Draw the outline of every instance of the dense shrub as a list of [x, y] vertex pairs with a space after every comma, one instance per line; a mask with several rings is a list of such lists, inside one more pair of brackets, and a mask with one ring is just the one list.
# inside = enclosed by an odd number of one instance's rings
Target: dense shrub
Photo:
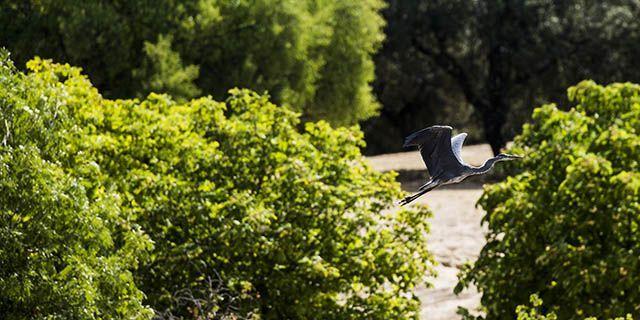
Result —
[[[431, 255], [426, 251], [425, 240], [429, 211], [421, 207], [397, 211], [387, 210], [403, 195], [392, 174], [375, 172], [361, 157], [362, 133], [356, 128], [334, 129], [325, 122], [308, 123], [300, 133], [298, 114], [270, 103], [266, 97], [246, 90], [232, 90], [226, 103], [203, 98], [180, 104], [165, 95], [151, 94], [144, 100], [109, 100], [102, 98], [78, 69], [37, 59], [29, 63], [30, 77], [45, 85], [57, 88], [66, 96], [58, 105], [73, 114], [79, 132], [70, 135], [66, 150], [70, 171], [120, 195], [122, 215], [140, 224], [153, 240], [155, 249], [136, 273], [137, 284], [145, 293], [151, 306], [165, 314], [191, 316], [194, 307], [176, 302], [176, 295], [188, 296], [191, 301], [202, 301], [209, 292], [210, 279], [221, 279], [220, 289], [233, 298], [233, 311], [242, 316], [251, 314], [265, 319], [320, 318], [342, 319], [359, 317], [384, 319], [417, 317], [419, 302], [412, 292], [430, 271]], [[227, 307], [227, 301], [214, 301], [216, 310]], [[94, 169], [82, 167], [82, 159], [90, 159]]]
[[[71, 154], [68, 148], [70, 137], [81, 132], [72, 119], [75, 110], [68, 108], [69, 97], [68, 92], [61, 83], [40, 75], [25, 75], [16, 71], [4, 51], [0, 52], [0, 218], [0, 319], [149, 319], [152, 311], [142, 305], [143, 293], [135, 287], [132, 271], [151, 244], [148, 238], [120, 212], [118, 194], [92, 177], [102, 171], [81, 154]], [[79, 174], [75, 171], [84, 171], [91, 174]]]
[[483, 294], [482, 301], [488, 319], [513, 318], [515, 307], [528, 301], [528, 292], [538, 292], [560, 319], [580, 319], [587, 315], [609, 318], [626, 313], [636, 313], [640, 300], [640, 258], [640, 219], [640, 86], [632, 84], [614, 84], [604, 87], [587, 80], [568, 90], [569, 100], [575, 104], [569, 111], [562, 111], [550, 104], [534, 110], [532, 123], [524, 126], [522, 134], [516, 138], [511, 152], [526, 155], [524, 160], [513, 164], [520, 173], [504, 182], [486, 188], [479, 203], [487, 212], [484, 220], [488, 225], [487, 242], [475, 264], [463, 273], [457, 290], [473, 282]]

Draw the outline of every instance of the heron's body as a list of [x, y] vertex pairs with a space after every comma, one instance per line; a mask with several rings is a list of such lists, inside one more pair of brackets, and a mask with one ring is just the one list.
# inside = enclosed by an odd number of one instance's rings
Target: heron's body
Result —
[[448, 126], [432, 126], [409, 135], [405, 140], [404, 147], [417, 146], [425, 163], [431, 179], [424, 185], [419, 188], [419, 192], [400, 201], [401, 205], [408, 204], [422, 195], [439, 186], [461, 182], [466, 178], [473, 175], [483, 174], [489, 171], [496, 162], [516, 159], [521, 157], [513, 155], [501, 154], [489, 159], [482, 166], [477, 167], [466, 164], [461, 157], [462, 146], [467, 135], [466, 133], [459, 134], [451, 138], [452, 128]]

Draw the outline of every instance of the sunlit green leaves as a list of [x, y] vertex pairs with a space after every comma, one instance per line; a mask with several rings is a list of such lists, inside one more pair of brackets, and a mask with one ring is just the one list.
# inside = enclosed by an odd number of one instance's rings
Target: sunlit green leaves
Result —
[[67, 66], [51, 69], [39, 59], [29, 65], [39, 73], [26, 75], [15, 71], [3, 51], [0, 72], [0, 136], [4, 137], [0, 150], [0, 241], [3, 245], [0, 251], [0, 318], [7, 319], [149, 319], [153, 313], [143, 303], [143, 294], [134, 284], [132, 272], [151, 248], [151, 240], [123, 214], [120, 207], [121, 199], [118, 194], [99, 180], [104, 173], [95, 163], [88, 161], [85, 154], [73, 153], [72, 141], [81, 131], [73, 117], [74, 112], [79, 111], [70, 97], [75, 91], [68, 88], [87, 82], [76, 70]]
[[[269, 319], [296, 318], [346, 319], [357, 318], [379, 319], [418, 318], [419, 302], [413, 291], [431, 273], [432, 257], [425, 247], [430, 213], [424, 206], [394, 211], [390, 207], [403, 195], [393, 173], [383, 174], [372, 169], [359, 154], [363, 136], [358, 128], [334, 128], [327, 122], [308, 123], [301, 128], [299, 114], [269, 102], [269, 97], [247, 90], [233, 89], [224, 103], [208, 97], [177, 103], [169, 95], [151, 94], [142, 100], [105, 100], [77, 69], [38, 58], [29, 64], [31, 74], [14, 73], [19, 85], [36, 87], [29, 92], [35, 101], [44, 101], [35, 112], [14, 108], [3, 117], [30, 117], [37, 126], [11, 122], [11, 127], [26, 133], [10, 135], [12, 146], [27, 143], [37, 146], [60, 173], [49, 179], [75, 186], [71, 195], [51, 189], [51, 200], [38, 202], [46, 210], [42, 220], [67, 212], [65, 225], [75, 225], [61, 234], [83, 235], [75, 250], [97, 249], [88, 252], [116, 250], [117, 257], [96, 260], [122, 267], [94, 274], [84, 263], [94, 262], [78, 258], [51, 272], [64, 287], [78, 287], [96, 297], [95, 304], [108, 316], [124, 315], [138, 307], [141, 315], [147, 315], [140, 306], [141, 293], [133, 285], [133, 281], [145, 294], [147, 303], [157, 311], [195, 318], [196, 304], [178, 303], [185, 292], [231, 314]], [[131, 286], [129, 295], [119, 294], [126, 306], [98, 297], [103, 286], [93, 286], [91, 280], [110, 281], [103, 288], [117, 292], [126, 284]], [[28, 166], [9, 160], [1, 162], [0, 173], [22, 170], [47, 169], [45, 165]], [[4, 210], [13, 224], [28, 225], [38, 220], [33, 215]], [[224, 295], [210, 288], [210, 278], [219, 279]], [[20, 185], [15, 192], [31, 191], [29, 200], [44, 194]], [[12, 289], [23, 288], [19, 279], [5, 286]], [[76, 244], [52, 239], [54, 247]], [[20, 182], [16, 179], [5, 179], [6, 189]], [[144, 234], [150, 236], [155, 249], [144, 255], [150, 244]]]
[[478, 203], [488, 212], [484, 220], [489, 226], [488, 241], [475, 265], [463, 273], [458, 290], [472, 281], [483, 293], [483, 305], [487, 311], [487, 318], [513, 317], [516, 305], [526, 303], [529, 293], [536, 292], [545, 300], [545, 305], [562, 319], [581, 319], [588, 315], [609, 318], [636, 311], [640, 298], [636, 289], [640, 282], [636, 272], [640, 266], [637, 256], [640, 251], [640, 200], [638, 175], [640, 119], [637, 115], [640, 102], [640, 86], [628, 83], [600, 86], [591, 81], [584, 81], [568, 90], [569, 98], [576, 104], [569, 111], [562, 111], [550, 104], [534, 110], [532, 123], [524, 125], [522, 134], [516, 138], [511, 152], [526, 155], [523, 161], [515, 163], [517, 175], [487, 189]]

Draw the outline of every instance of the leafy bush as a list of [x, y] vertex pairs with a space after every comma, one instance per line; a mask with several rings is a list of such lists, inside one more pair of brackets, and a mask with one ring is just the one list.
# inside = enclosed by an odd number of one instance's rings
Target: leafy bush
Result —
[[[388, 210], [402, 193], [392, 174], [378, 173], [365, 162], [360, 153], [362, 134], [357, 128], [334, 129], [325, 122], [307, 123], [300, 133], [298, 114], [270, 103], [267, 97], [245, 90], [232, 90], [226, 103], [203, 98], [180, 104], [165, 95], [151, 94], [144, 100], [104, 100], [77, 69], [37, 59], [29, 63], [30, 77], [60, 90], [66, 97], [61, 103], [75, 117], [77, 133], [71, 134], [66, 149], [71, 171], [120, 194], [122, 215], [141, 225], [154, 241], [155, 249], [136, 273], [136, 280], [152, 307], [172, 316], [195, 316], [189, 304], [176, 303], [176, 296], [188, 296], [191, 301], [207, 301], [211, 279], [217, 274], [222, 281], [221, 290], [233, 298], [233, 302], [213, 300], [212, 313], [233, 303], [233, 311], [242, 317], [251, 314], [265, 319], [286, 318], [409, 318], [418, 316], [419, 301], [411, 292], [430, 272], [431, 256], [426, 249], [425, 240], [429, 211], [421, 207], [396, 211]], [[95, 170], [83, 167], [83, 159], [89, 159]]]
[[582, 319], [585, 314], [608, 318], [627, 313], [637, 313], [637, 307], [640, 303], [640, 268], [640, 226], [640, 86], [627, 83], [603, 87], [587, 80], [568, 90], [569, 99], [575, 104], [569, 111], [561, 111], [551, 104], [534, 110], [532, 123], [524, 126], [522, 134], [516, 138], [511, 152], [525, 155], [525, 160], [511, 164], [521, 173], [503, 182], [486, 188], [479, 203], [487, 212], [484, 220], [488, 225], [487, 242], [475, 264], [463, 271], [457, 291], [473, 282], [483, 294], [482, 301], [487, 318], [513, 318], [515, 307], [528, 301], [528, 292], [539, 292], [541, 298], [550, 303], [547, 308], [557, 314], [559, 319]]
[[[74, 110], [68, 108], [69, 96], [62, 83], [34, 74], [26, 75], [16, 72], [5, 51], [0, 51], [0, 172], [0, 289], [0, 319], [149, 319], [152, 312], [142, 304], [143, 294], [134, 284], [132, 271], [151, 246], [149, 239], [120, 212], [118, 194], [92, 177], [102, 171], [81, 154], [72, 154], [68, 148], [69, 137], [81, 132], [72, 119]], [[83, 171], [93, 174], [81, 175], [75, 171]], [[72, 167], [68, 166], [71, 161], [77, 163]]]

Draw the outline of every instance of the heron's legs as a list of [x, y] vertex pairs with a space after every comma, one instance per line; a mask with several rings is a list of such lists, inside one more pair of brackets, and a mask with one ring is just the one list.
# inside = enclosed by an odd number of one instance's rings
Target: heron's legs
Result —
[[428, 182], [418, 188], [419, 191], [423, 190], [427, 188], [432, 184], [435, 182], [433, 180], [429, 180]]
[[415, 200], [419, 197], [433, 189], [439, 185], [439, 181], [430, 181], [430, 182], [423, 186], [422, 186], [420, 191], [410, 196], [408, 196], [403, 199], [397, 203], [403, 206]]

